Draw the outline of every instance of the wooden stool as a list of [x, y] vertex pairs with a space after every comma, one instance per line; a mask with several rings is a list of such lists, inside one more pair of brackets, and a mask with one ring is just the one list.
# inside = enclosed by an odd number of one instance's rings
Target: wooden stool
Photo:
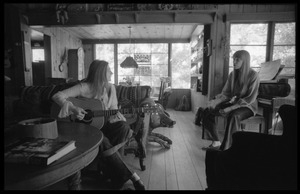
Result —
[[253, 116], [249, 118], [242, 121], [241, 122], [241, 129], [243, 130], [245, 129], [245, 125], [248, 124], [259, 124], [259, 133], [267, 133], [267, 131], [265, 129], [265, 120], [263, 116], [259, 115], [254, 115], [256, 116]]

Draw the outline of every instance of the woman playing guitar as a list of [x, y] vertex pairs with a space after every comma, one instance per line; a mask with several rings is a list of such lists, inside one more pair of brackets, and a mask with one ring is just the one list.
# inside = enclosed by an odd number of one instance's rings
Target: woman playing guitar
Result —
[[[103, 109], [108, 110], [112, 109], [113, 110], [118, 109], [118, 103], [115, 86], [109, 82], [111, 81], [112, 72], [108, 64], [108, 62], [100, 60], [94, 60], [90, 66], [86, 80], [72, 87], [57, 93], [52, 97], [53, 101], [57, 103], [61, 108], [58, 117], [63, 118], [72, 115], [79, 120], [83, 120], [83, 119], [87, 113], [82, 107], [77, 106], [68, 100], [77, 97], [82, 97], [101, 101], [103, 105]], [[128, 168], [115, 148], [119, 145], [127, 141], [131, 136], [132, 132], [123, 115], [119, 111], [116, 114], [112, 115], [104, 122], [103, 127], [99, 126], [104, 135], [104, 139], [99, 148], [99, 153], [97, 157], [101, 158], [101, 162], [103, 162], [105, 166], [103, 173], [111, 179], [113, 183], [113, 189], [121, 189], [125, 182], [131, 179], [136, 190], [146, 190], [139, 176]]]

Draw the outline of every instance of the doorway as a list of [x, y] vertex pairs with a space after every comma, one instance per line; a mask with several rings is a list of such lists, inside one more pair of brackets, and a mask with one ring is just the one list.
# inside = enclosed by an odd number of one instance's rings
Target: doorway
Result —
[[44, 34], [38, 31], [32, 29], [31, 32], [31, 40], [32, 60], [32, 76], [33, 85], [36, 86], [45, 85], [45, 58], [44, 39]]

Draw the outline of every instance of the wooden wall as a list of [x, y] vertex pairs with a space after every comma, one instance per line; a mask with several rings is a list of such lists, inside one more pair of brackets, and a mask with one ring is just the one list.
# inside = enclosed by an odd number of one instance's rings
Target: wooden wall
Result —
[[51, 58], [52, 64], [51, 71], [47, 75], [54, 78], [68, 78], [68, 68], [66, 64], [64, 64], [62, 73], [60, 72], [58, 67], [61, 63], [62, 61], [62, 57], [65, 51], [65, 49], [76, 49], [80, 47], [82, 47], [82, 42], [81, 40], [74, 37], [73, 36], [62, 29], [61, 29], [57, 27], [56, 28], [46, 29], [45, 30], [37, 29], [36, 30], [41, 32], [51, 37]]
[[85, 54], [84, 61], [84, 67], [85, 77], [86, 77], [88, 73], [89, 67], [91, 63], [94, 59], [94, 52], [93, 45], [91, 44], [83, 44], [84, 54]]
[[[296, 11], [296, 4], [294, 4], [290, 3], [290, 4], [281, 3], [279, 4], [235, 4], [225, 5], [226, 6], [227, 6], [228, 13], [252, 13], [271, 12], [279, 12]], [[219, 6], [223, 6], [223, 5], [219, 5]]]

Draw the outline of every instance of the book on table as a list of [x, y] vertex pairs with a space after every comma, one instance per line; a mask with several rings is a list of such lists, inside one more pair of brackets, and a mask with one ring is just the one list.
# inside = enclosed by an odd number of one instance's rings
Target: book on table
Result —
[[62, 141], [57, 139], [37, 138], [30, 137], [26, 137], [20, 139], [9, 145], [5, 147], [4, 160], [7, 163], [21, 163], [46, 166], [52, 163], [60, 158], [64, 156], [76, 148], [74, 140], [66, 141]]

